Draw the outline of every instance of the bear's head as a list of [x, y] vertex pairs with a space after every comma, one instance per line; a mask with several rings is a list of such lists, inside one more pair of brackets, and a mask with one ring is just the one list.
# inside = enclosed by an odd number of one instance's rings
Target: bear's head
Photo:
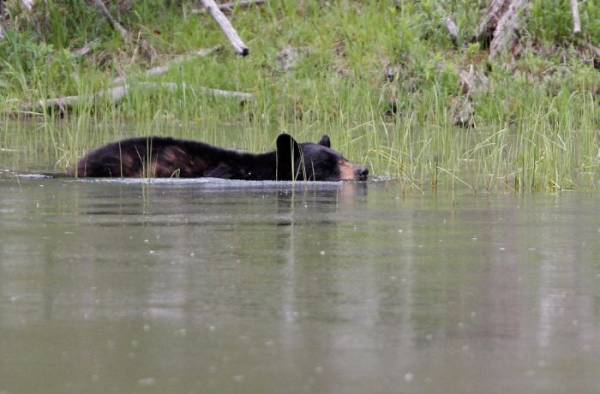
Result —
[[294, 138], [287, 134], [280, 134], [277, 139], [276, 161], [277, 163], [277, 180], [293, 180], [328, 181], [351, 180], [367, 180], [368, 174], [368, 170], [365, 166], [355, 165], [349, 162], [338, 152], [332, 149], [329, 137], [325, 134], [318, 143], [297, 143]]

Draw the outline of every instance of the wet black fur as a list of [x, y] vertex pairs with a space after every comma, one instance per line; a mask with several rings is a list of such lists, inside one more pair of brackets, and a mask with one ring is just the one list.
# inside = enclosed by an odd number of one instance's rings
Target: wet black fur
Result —
[[317, 143], [297, 143], [290, 135], [282, 134], [277, 137], [277, 151], [260, 154], [255, 154], [223, 149], [199, 142], [161, 137], [132, 138], [109, 144], [89, 152], [78, 163], [76, 170], [71, 171], [71, 175], [81, 177], [182, 177], [186, 178], [207, 177], [247, 180], [308, 180], [333, 181], [341, 179], [339, 164], [343, 159], [342, 155], [331, 149], [329, 137], [325, 136]]

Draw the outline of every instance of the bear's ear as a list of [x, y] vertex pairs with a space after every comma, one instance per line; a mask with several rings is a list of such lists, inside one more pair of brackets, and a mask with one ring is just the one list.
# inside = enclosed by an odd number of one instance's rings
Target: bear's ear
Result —
[[281, 134], [277, 137], [276, 146], [277, 146], [276, 153], [276, 172], [277, 180], [291, 180], [295, 179], [295, 171], [301, 159], [301, 149], [298, 143], [294, 139], [294, 138], [287, 134]]
[[324, 147], [330, 148], [331, 146], [330, 139], [328, 135], [323, 135], [320, 141], [319, 140], [319, 145], [326, 146]]

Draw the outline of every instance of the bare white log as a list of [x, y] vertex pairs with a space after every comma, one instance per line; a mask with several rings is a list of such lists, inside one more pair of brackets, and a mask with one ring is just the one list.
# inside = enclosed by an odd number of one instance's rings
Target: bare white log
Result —
[[249, 53], [249, 49], [241, 39], [236, 31], [230, 22], [221, 10], [214, 0], [202, 0], [203, 6], [208, 10], [211, 15], [220, 26], [223, 31], [231, 43], [237, 53], [242, 56], [247, 56]]
[[458, 44], [459, 35], [459, 31], [458, 27], [455, 23], [450, 17], [446, 17], [443, 22], [451, 38], [452, 42], [456, 45]]
[[577, 0], [571, 0], [571, 6], [573, 21], [573, 33], [577, 35], [581, 33], [581, 26], [580, 17]]
[[128, 91], [128, 87], [124, 85], [102, 91], [92, 95], [70, 96], [48, 99], [44, 99], [31, 103], [27, 103], [19, 106], [19, 112], [32, 113], [41, 113], [48, 109], [54, 109], [63, 112], [72, 107], [87, 102], [92, 102], [102, 98], [106, 98], [113, 103], [118, 103], [124, 98]]
[[96, 6], [109, 21], [115, 30], [117, 30], [124, 40], [128, 41], [130, 39], [130, 35], [128, 31], [111, 15], [108, 9], [102, 0], [94, 0], [94, 3]]
[[[203, 49], [178, 56], [174, 58], [170, 61], [164, 65], [155, 67], [147, 70], [142, 74], [146, 77], [158, 76], [166, 73], [173, 67], [185, 61], [198, 57], [205, 57], [215, 52], [221, 48], [219, 45], [215, 47], [206, 49]], [[112, 81], [112, 85], [120, 85], [124, 83], [128, 76], [123, 76], [116, 78]]]
[[41, 113], [49, 109], [54, 109], [63, 113], [74, 106], [86, 103], [92, 104], [97, 101], [106, 100], [112, 104], [116, 104], [122, 101], [133, 87], [146, 90], [165, 89], [171, 91], [176, 91], [182, 89], [189, 89], [194, 92], [213, 96], [239, 99], [244, 101], [253, 100], [255, 95], [249, 93], [234, 91], [229, 91], [185, 84], [169, 83], [149, 83], [146, 82], [133, 85], [123, 85], [117, 86], [104, 90], [92, 95], [68, 96], [56, 98], [39, 100], [35, 102], [20, 105], [17, 113]]
[[529, 4], [529, 0], [511, 0], [508, 8], [498, 21], [490, 47], [490, 57], [493, 58], [497, 56], [501, 53], [511, 48], [517, 37], [517, 33], [523, 18], [521, 17], [523, 12]]

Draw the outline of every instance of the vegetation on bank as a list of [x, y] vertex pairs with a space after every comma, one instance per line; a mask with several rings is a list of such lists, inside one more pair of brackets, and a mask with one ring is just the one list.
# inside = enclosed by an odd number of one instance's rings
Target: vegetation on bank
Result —
[[[317, 140], [324, 132], [331, 136], [334, 147], [354, 161], [368, 164], [376, 176], [399, 178], [414, 189], [461, 186], [477, 190], [513, 189], [540, 190], [597, 187], [600, 164], [598, 137], [600, 130], [600, 74], [596, 49], [600, 39], [600, 6], [592, 1], [580, 1], [582, 35], [573, 36], [569, 0], [532, 0], [526, 25], [520, 32], [519, 50], [489, 61], [487, 49], [471, 41], [488, 1], [362, 1], [272, 0], [253, 8], [234, 10], [230, 18], [251, 51], [248, 57], [235, 56], [221, 31], [208, 14], [194, 12], [196, 1], [116, 1], [109, 9], [132, 34], [132, 41], [124, 40], [87, 0], [40, 1], [30, 13], [8, 3], [4, 38], [0, 42], [0, 109], [4, 125], [0, 128], [0, 148], [17, 151], [62, 170], [72, 165], [85, 150], [120, 137], [155, 134], [199, 139], [217, 145], [255, 151], [272, 150], [276, 134], [285, 129], [301, 140]], [[18, 112], [20, 105], [34, 100], [77, 95], [89, 96], [108, 87], [119, 75], [127, 75], [131, 92], [117, 106], [106, 100], [87, 100], [74, 107], [63, 117], [51, 110], [35, 114]], [[145, 69], [168, 62], [173, 56], [219, 45], [223, 49], [206, 57], [187, 60], [160, 77], [144, 77]], [[243, 101], [205, 94], [204, 87], [252, 93], [256, 99]], [[450, 14], [459, 28], [458, 45], [454, 45], [441, 21]], [[460, 73], [471, 69], [479, 87], [465, 94]], [[144, 81], [177, 83], [178, 89], [144, 89]], [[467, 121], [457, 127], [456, 115], [467, 103]], [[92, 43], [92, 51], [79, 57], [75, 50]]]

